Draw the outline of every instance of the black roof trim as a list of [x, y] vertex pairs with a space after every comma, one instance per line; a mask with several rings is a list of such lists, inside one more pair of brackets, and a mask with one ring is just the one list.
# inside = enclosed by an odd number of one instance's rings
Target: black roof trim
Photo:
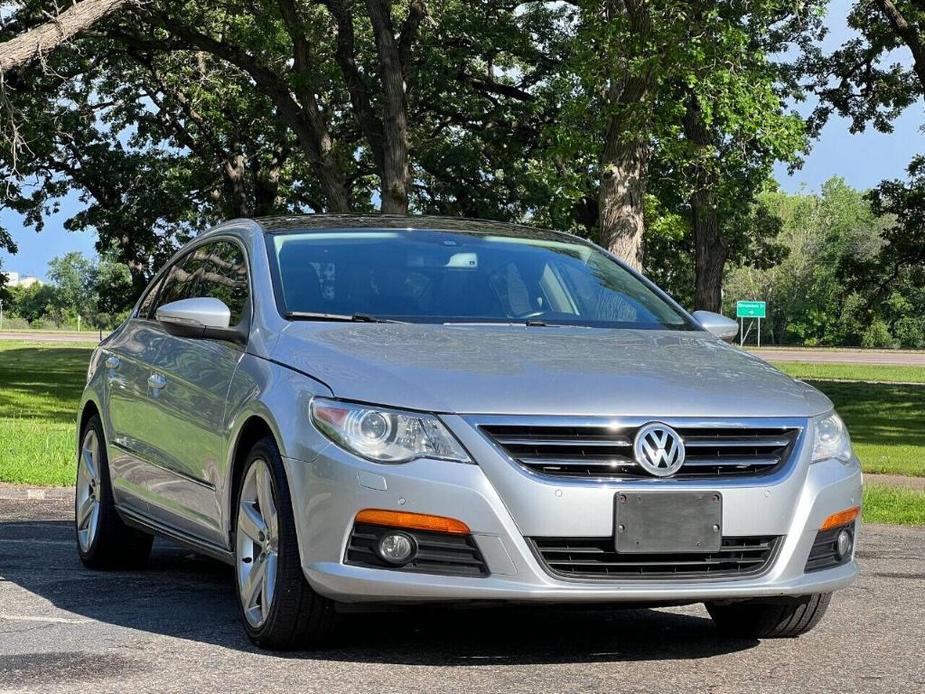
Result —
[[394, 229], [452, 231], [535, 238], [535, 239], [588, 242], [587, 240], [569, 233], [525, 225], [486, 220], [455, 217], [415, 215], [410, 216], [382, 214], [356, 215], [347, 214], [317, 214], [313, 215], [268, 217], [254, 219], [267, 233], [282, 233], [296, 231], [303, 231], [341, 229]]

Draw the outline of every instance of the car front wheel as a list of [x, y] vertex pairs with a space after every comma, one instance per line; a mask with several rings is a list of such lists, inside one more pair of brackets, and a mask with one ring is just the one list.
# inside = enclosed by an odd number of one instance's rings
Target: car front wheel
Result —
[[313, 592], [303, 575], [296, 535], [293, 511], [286, 478], [279, 452], [272, 439], [266, 438], [258, 442], [250, 452], [238, 487], [235, 547], [236, 584], [243, 623], [248, 635], [255, 644], [266, 649], [281, 650], [324, 645], [333, 628], [335, 615], [333, 602]]
[[831, 598], [831, 593], [824, 593], [791, 598], [782, 598], [763, 600], [749, 600], [727, 603], [707, 603], [706, 607], [718, 630], [725, 635], [746, 638], [792, 638], [807, 633], [816, 626], [825, 614]]
[[103, 430], [100, 418], [94, 414], [87, 422], [81, 434], [75, 494], [75, 525], [79, 556], [85, 567], [96, 569], [138, 568], [145, 563], [150, 553], [153, 536], [124, 525], [115, 508]]

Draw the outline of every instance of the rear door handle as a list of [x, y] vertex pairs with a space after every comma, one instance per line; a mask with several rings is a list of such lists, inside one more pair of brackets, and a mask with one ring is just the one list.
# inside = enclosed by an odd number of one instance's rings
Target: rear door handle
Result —
[[167, 379], [162, 375], [157, 373], [153, 373], [147, 380], [148, 386], [155, 390], [159, 390], [163, 388], [167, 385]]
[[115, 369], [119, 367], [121, 362], [119, 358], [113, 355], [111, 355], [105, 360], [105, 364], [106, 368], [111, 369]]

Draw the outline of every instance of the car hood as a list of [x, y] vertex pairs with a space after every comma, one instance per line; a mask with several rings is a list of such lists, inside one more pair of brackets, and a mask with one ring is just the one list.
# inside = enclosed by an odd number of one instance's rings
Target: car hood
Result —
[[830, 400], [812, 387], [789, 378], [765, 362], [703, 332], [478, 325], [387, 324], [304, 322], [287, 325], [272, 351], [272, 358], [325, 383], [338, 398], [435, 412], [471, 414], [563, 415], [672, 417], [691, 416], [748, 417], [796, 417], [820, 414], [832, 408]]

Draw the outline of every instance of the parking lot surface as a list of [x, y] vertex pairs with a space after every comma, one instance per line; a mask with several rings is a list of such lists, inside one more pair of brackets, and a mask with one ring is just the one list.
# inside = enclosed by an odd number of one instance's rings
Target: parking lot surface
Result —
[[129, 573], [97, 573], [83, 569], [76, 557], [68, 501], [1, 500], [0, 505], [0, 691], [130, 691], [267, 692], [284, 690], [318, 692], [633, 692], [637, 691], [770, 692], [925, 692], [925, 529], [866, 526], [861, 535], [862, 578], [837, 596], [821, 626], [801, 639], [777, 641], [725, 640], [718, 638], [702, 606], [652, 610], [498, 608], [474, 610], [422, 609], [344, 617], [336, 647], [325, 651], [277, 655], [257, 650], [247, 641], [238, 622], [230, 568], [158, 541], [147, 570]]

